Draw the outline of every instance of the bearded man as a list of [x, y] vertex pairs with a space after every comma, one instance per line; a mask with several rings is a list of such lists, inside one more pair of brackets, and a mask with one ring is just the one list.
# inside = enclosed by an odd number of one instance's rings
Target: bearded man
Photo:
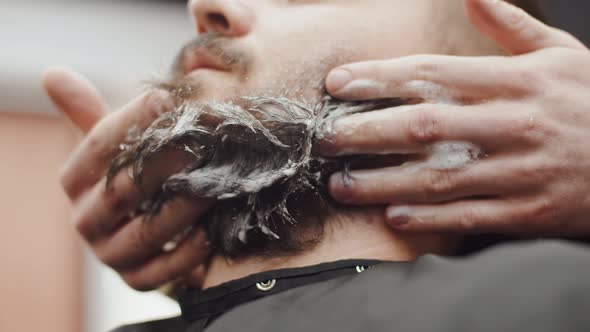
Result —
[[[352, 130], [364, 125], [353, 121], [356, 115], [366, 111], [397, 112], [396, 105], [422, 103], [470, 103], [474, 100], [457, 100], [423, 79], [406, 83], [399, 98], [359, 103], [342, 102], [326, 96], [322, 85], [331, 68], [350, 62], [391, 58], [424, 53], [478, 56], [503, 54], [471, 26], [460, 0], [239, 1], [199, 0], [189, 5], [201, 37], [181, 50], [170, 79], [115, 119], [101, 121], [78, 153], [94, 148], [103, 151], [100, 159], [68, 166], [88, 175], [86, 187], [63, 177], [68, 194], [81, 202], [77, 212], [77, 228], [97, 249], [100, 259], [119, 270], [126, 281], [136, 288], [150, 289], [174, 278], [185, 278], [177, 284], [199, 283], [199, 287], [179, 290], [182, 317], [124, 327], [117, 331], [132, 331], [319, 330], [448, 330], [557, 331], [590, 323], [584, 315], [570, 314], [590, 304], [587, 282], [590, 269], [578, 269], [576, 276], [563, 271], [590, 262], [584, 249], [557, 244], [496, 249], [469, 260], [445, 260], [424, 254], [448, 255], [457, 252], [461, 240], [455, 236], [432, 234], [409, 235], [395, 232], [386, 226], [381, 206], [350, 208], [330, 200], [326, 188], [329, 175], [346, 186], [350, 168], [400, 167], [401, 172], [425, 166], [440, 171], [462, 168], [485, 157], [485, 152], [470, 142], [441, 141], [424, 155], [400, 158], [390, 151], [360, 158], [342, 157], [348, 153], [331, 153], [339, 143], [332, 130]], [[494, 15], [493, 4], [485, 0], [468, 1], [471, 17], [482, 26]], [[407, 66], [425, 74], [437, 72], [408, 57]], [[380, 88], [374, 81], [355, 81], [355, 90]], [[108, 132], [116, 132], [108, 141], [99, 143], [91, 138]], [[194, 267], [206, 262], [205, 275], [195, 273]], [[388, 129], [376, 126], [373, 130], [384, 135]], [[353, 114], [343, 125], [340, 116]], [[59, 73], [52, 73], [46, 81], [55, 80]], [[149, 251], [143, 244], [148, 235]], [[106, 176], [96, 168], [108, 169]]]

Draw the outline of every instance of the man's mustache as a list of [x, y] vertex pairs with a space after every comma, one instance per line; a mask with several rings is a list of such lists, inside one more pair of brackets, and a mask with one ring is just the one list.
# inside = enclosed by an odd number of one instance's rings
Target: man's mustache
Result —
[[188, 55], [197, 50], [205, 51], [218, 60], [226, 67], [240, 76], [243, 77], [248, 73], [252, 60], [251, 56], [245, 51], [236, 47], [231, 39], [214, 32], [208, 32], [202, 34], [182, 47], [176, 57], [172, 67], [172, 73], [174, 77], [179, 78], [187, 74], [184, 70]]

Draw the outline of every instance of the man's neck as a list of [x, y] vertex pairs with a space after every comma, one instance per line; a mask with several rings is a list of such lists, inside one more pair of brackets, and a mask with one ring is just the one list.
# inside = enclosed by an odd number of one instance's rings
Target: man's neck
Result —
[[233, 280], [239, 279], [255, 273], [287, 268], [300, 267], [347, 259], [373, 259], [387, 261], [410, 261], [425, 253], [448, 254], [453, 250], [456, 240], [446, 236], [428, 234], [418, 235], [400, 234], [392, 231], [383, 220], [382, 208], [369, 211], [365, 210], [362, 213], [362, 219], [356, 217], [346, 221], [328, 222], [326, 233], [321, 242], [313, 248], [304, 252], [292, 255], [272, 257], [264, 256], [248, 257], [237, 260], [230, 260], [220, 256], [214, 257], [210, 265], [202, 288], [209, 288]]

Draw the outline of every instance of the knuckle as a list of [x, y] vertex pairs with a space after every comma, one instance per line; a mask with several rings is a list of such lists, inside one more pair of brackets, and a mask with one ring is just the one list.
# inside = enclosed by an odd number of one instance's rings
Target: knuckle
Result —
[[552, 81], [548, 79], [547, 80], [544, 72], [539, 70], [537, 66], [529, 62], [524, 63], [520, 62], [515, 68], [511, 68], [511, 72], [506, 74], [512, 79], [505, 81], [509, 88], [510, 94], [516, 97], [520, 97], [544, 91], [546, 88], [546, 83]]
[[507, 28], [513, 32], [521, 34], [533, 39], [534, 34], [536, 38], [537, 33], [535, 33], [534, 27], [531, 25], [532, 21], [531, 17], [522, 9], [517, 10], [512, 12], [505, 22], [507, 23]]
[[95, 151], [97, 150], [101, 150], [102, 146], [102, 140], [93, 133], [92, 132], [88, 135], [87, 140], [87, 144], [88, 148]]
[[106, 191], [103, 196], [107, 209], [111, 211], [121, 211], [126, 210], [131, 205], [129, 200], [126, 196], [119, 192], [115, 191]]
[[138, 291], [144, 292], [153, 290], [159, 286], [159, 283], [153, 280], [151, 280], [141, 273], [131, 272], [129, 273], [122, 273], [121, 276], [125, 283], [130, 287]]
[[133, 246], [138, 249], [142, 251], [152, 251], [159, 248], [162, 244], [154, 230], [152, 230], [156, 227], [148, 227], [149, 223], [144, 220], [139, 219], [135, 221], [137, 223], [134, 228], [130, 235]]
[[[86, 156], [91, 156], [94, 158], [100, 158], [111, 157], [112, 147], [107, 144], [104, 138], [100, 137], [98, 133], [92, 130], [88, 135], [83, 144], [84, 154]], [[108, 119], [105, 119], [95, 126], [97, 127], [103, 125], [108, 126], [111, 121], [108, 121]], [[109, 115], [106, 116], [109, 117]]]
[[524, 158], [515, 163], [506, 166], [507, 173], [511, 179], [514, 179], [522, 188], [522, 190], [530, 191], [539, 189], [545, 187], [553, 182], [555, 174], [560, 171], [559, 166], [555, 167], [553, 162], [549, 162], [543, 158], [535, 156], [532, 157]]
[[515, 116], [510, 122], [507, 127], [509, 128], [508, 133], [521, 143], [526, 143], [536, 145], [538, 145], [546, 143], [548, 139], [552, 138], [558, 135], [557, 131], [539, 112], [533, 111], [528, 112], [524, 112]]
[[472, 209], [465, 209], [460, 215], [459, 217], [458, 224], [461, 230], [467, 232], [471, 232], [475, 230], [478, 226], [478, 222], [480, 218], [479, 213]]
[[85, 220], [79, 218], [73, 217], [72, 221], [74, 225], [75, 229], [85, 240], [89, 239], [91, 235], [89, 230], [88, 223], [84, 221]]
[[520, 175], [533, 181], [532, 182], [540, 184], [547, 183], [553, 176], [554, 171], [552, 167], [542, 162], [537, 161], [535, 162], [531, 162], [527, 165], [523, 167], [523, 174]]
[[426, 110], [417, 110], [416, 113], [411, 116], [407, 126], [407, 134], [410, 141], [423, 144], [433, 143], [441, 138], [442, 129], [441, 119], [433, 114], [433, 113]]
[[134, 201], [130, 195], [126, 192], [122, 186], [118, 185], [116, 179], [107, 187], [105, 184], [103, 189], [101, 189], [102, 195], [101, 195], [106, 207], [109, 211], [113, 211], [117, 212], [130, 210], [132, 208]]
[[146, 114], [148, 118], [152, 120], [157, 118], [165, 112], [171, 107], [169, 100], [169, 94], [163, 90], [157, 89], [149, 92], [143, 95], [139, 103], [140, 107]]
[[542, 220], [543, 221], [554, 220], [558, 209], [551, 201], [547, 199], [543, 199], [536, 203], [533, 207], [531, 213], [532, 219]]
[[525, 183], [535, 184], [542, 180], [542, 175], [537, 166], [531, 165], [526, 163], [522, 163], [517, 167], [510, 172], [514, 178], [523, 179], [525, 180]]
[[71, 200], [75, 199], [77, 195], [75, 188], [74, 182], [71, 176], [71, 172], [70, 172], [69, 168], [65, 167], [60, 170], [59, 175], [59, 181], [61, 186], [68, 197]]
[[540, 199], [533, 204], [532, 205], [523, 221], [523, 222], [527, 228], [534, 229], [544, 232], [552, 231], [561, 226], [561, 223], [558, 217], [558, 206], [551, 200], [546, 198], [544, 199]]
[[418, 80], [433, 81], [434, 79], [440, 71], [439, 65], [434, 61], [432, 57], [425, 55], [419, 55], [412, 57], [412, 65], [415, 76]]
[[101, 130], [99, 129], [106, 127], [110, 127], [115, 119], [113, 112], [101, 120], [95, 127], [87, 136], [85, 140], [85, 144], [84, 148], [87, 149], [90, 155], [94, 155], [101, 156], [106, 154], [110, 152], [110, 147], [106, 143], [104, 138], [100, 134]]
[[430, 170], [425, 178], [425, 182], [423, 186], [424, 195], [426, 200], [430, 200], [444, 194], [450, 192], [454, 187], [454, 183], [452, 175], [449, 171], [441, 170]]
[[84, 238], [84, 240], [90, 243], [93, 241], [94, 236], [94, 232], [93, 221], [85, 214], [81, 212], [77, 209], [74, 209], [72, 213], [72, 222], [76, 231]]
[[96, 247], [98, 248], [93, 248], [93, 250], [95, 254], [99, 261], [108, 266], [115, 269], [120, 267], [124, 265], [121, 258], [116, 255], [113, 255], [110, 251], [103, 249]]

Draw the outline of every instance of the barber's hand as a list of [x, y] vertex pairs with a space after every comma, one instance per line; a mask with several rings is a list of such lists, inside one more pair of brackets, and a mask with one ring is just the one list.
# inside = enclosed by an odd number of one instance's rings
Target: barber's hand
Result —
[[429, 55], [412, 56], [384, 61], [373, 61], [342, 66], [328, 76], [326, 84], [331, 94], [337, 98], [359, 100], [393, 97], [417, 98], [425, 101], [419, 104], [355, 115], [339, 120], [334, 124], [335, 135], [326, 145], [330, 154], [410, 153], [427, 155], [435, 143], [445, 141], [471, 142], [482, 150], [478, 161], [456, 168], [432, 167], [431, 163], [352, 172], [351, 185], [345, 185], [339, 173], [330, 179], [330, 190], [335, 199], [347, 204], [385, 204], [387, 221], [395, 228], [409, 231], [493, 232], [556, 236], [575, 236], [590, 235], [590, 60], [590, 52], [583, 44], [567, 33], [544, 25], [515, 7], [502, 1], [484, 0], [466, 0], [473, 24], [513, 55], [509, 57], [460, 57]]
[[159, 114], [172, 108], [170, 98], [162, 91], [149, 91], [118, 111], [109, 113], [105, 102], [96, 89], [87, 80], [67, 69], [55, 68], [46, 71], [43, 78], [44, 88], [58, 108], [87, 135], [75, 150], [63, 169], [61, 178], [62, 186], [72, 202], [73, 220], [77, 229], [99, 259], [118, 272], [131, 287], [140, 290], [150, 290], [170, 281], [191, 275], [198, 279], [194, 273], [208, 255], [204, 231], [197, 229], [191, 233], [173, 250], [165, 252], [162, 247], [193, 224], [211, 205], [210, 201], [191, 198], [178, 198], [165, 205], [158, 215], [145, 220], [141, 215], [133, 216], [133, 212], [160, 187], [165, 178], [183, 166], [181, 155], [159, 159], [148, 166], [149, 180], [141, 191], [136, 187], [127, 172], [123, 171], [116, 175], [108, 189], [105, 183], [105, 171], [116, 154], [130, 127], [146, 128]]

